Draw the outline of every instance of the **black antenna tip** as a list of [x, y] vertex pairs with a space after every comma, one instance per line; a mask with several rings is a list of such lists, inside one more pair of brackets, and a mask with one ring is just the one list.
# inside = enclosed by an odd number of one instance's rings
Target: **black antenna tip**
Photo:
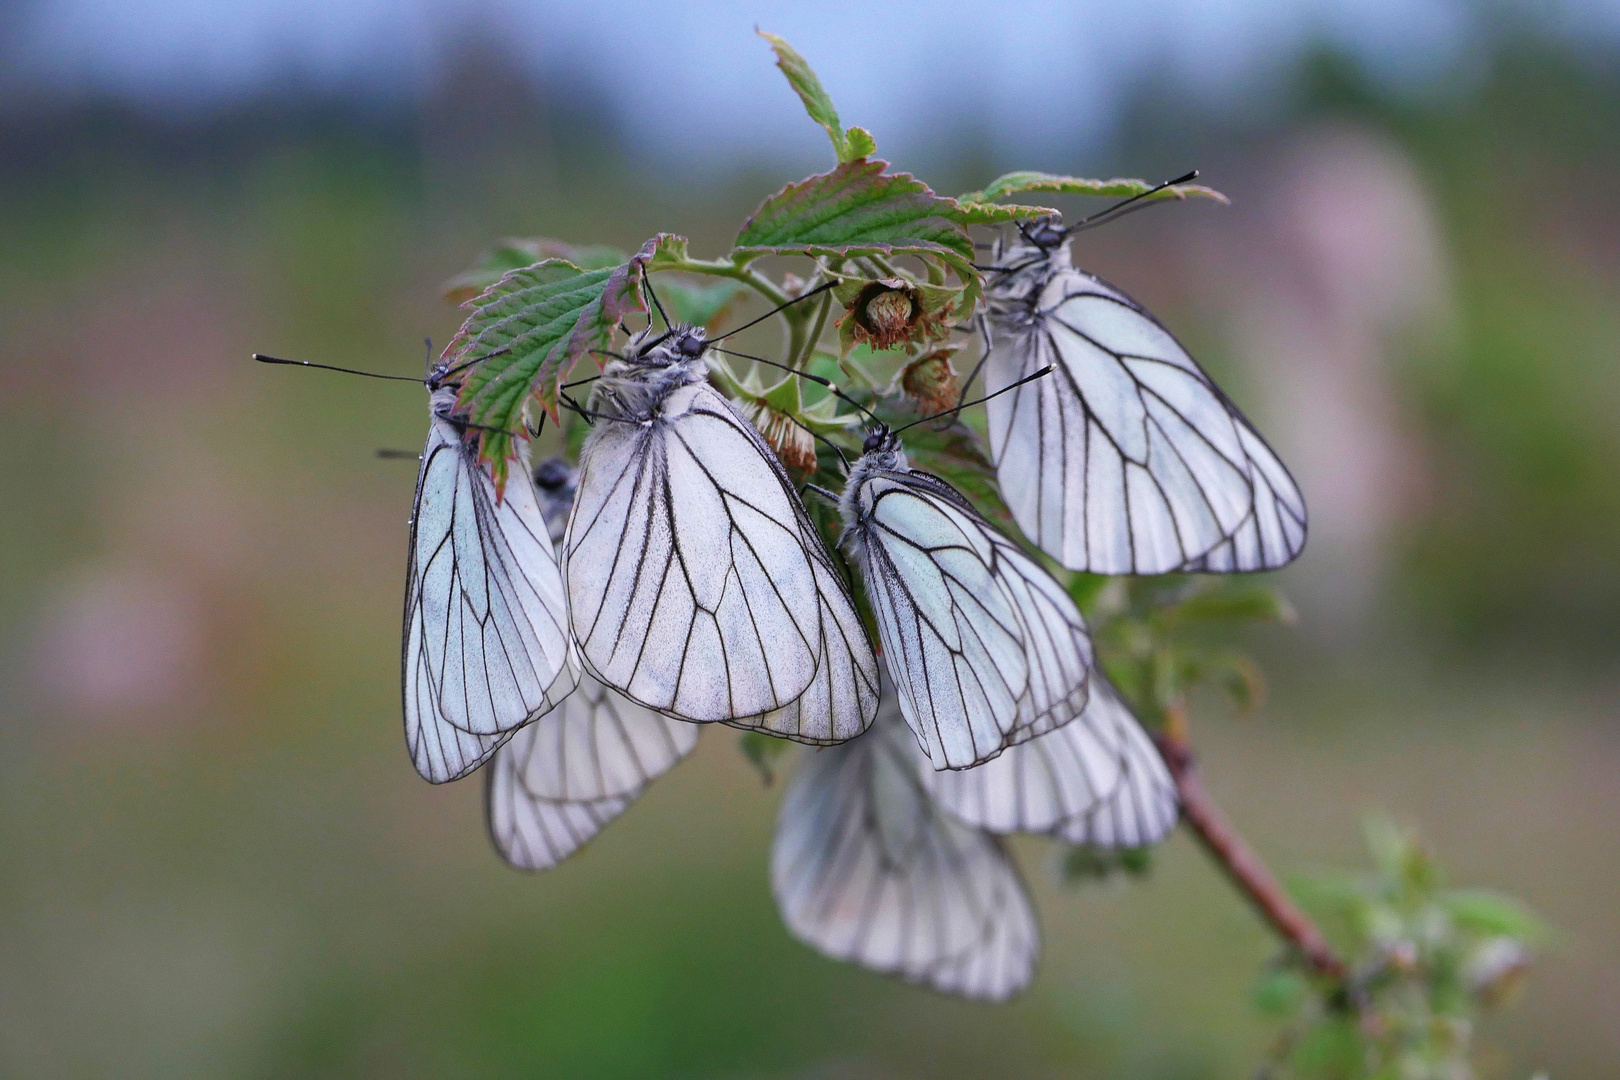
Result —
[[1172, 186], [1190, 182], [1198, 178], [1200, 174], [1199, 170], [1193, 169], [1184, 175], [1168, 182]]

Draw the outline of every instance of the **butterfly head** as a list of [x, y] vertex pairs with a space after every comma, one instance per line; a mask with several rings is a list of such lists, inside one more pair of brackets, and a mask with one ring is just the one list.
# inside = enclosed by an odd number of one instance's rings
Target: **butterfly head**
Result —
[[1071, 266], [1067, 231], [1058, 215], [1050, 215], [1031, 222], [1018, 222], [1016, 231], [998, 238], [993, 249], [993, 263], [998, 269], [989, 273], [987, 292], [992, 304], [1006, 311], [1034, 298], [1053, 273]]
[[840, 503], [840, 511], [846, 525], [847, 535], [854, 537], [856, 531], [851, 527], [861, 516], [860, 493], [868, 481], [878, 474], [909, 471], [910, 467], [899, 437], [891, 428], [879, 421], [873, 420], [867, 428], [860, 457], [850, 466]]

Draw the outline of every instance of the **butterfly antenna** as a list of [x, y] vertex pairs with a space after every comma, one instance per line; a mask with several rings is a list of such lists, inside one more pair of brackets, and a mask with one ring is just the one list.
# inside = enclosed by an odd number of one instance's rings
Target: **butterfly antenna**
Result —
[[724, 334], [710, 340], [719, 341], [745, 330], [763, 321], [793, 305], [810, 298], [836, 286], [836, 281], [829, 281], [785, 302], [768, 312], [751, 321]]
[[829, 439], [804, 424], [796, 418], [789, 416], [789, 420], [814, 438], [832, 449], [844, 466], [847, 474], [850, 466], [849, 462], [841, 448]]
[[414, 451], [391, 448], [380, 448], [375, 451], [376, 458], [384, 460], [420, 460], [420, 454]]
[[987, 319], [982, 313], [975, 316], [982, 343], [981, 354], [975, 363], [967, 378], [962, 384], [962, 390], [958, 404], [953, 411], [958, 414], [965, 407], [965, 397], [972, 384], [988, 360], [991, 351], [992, 345]]
[[1128, 212], [1132, 212], [1148, 204], [1143, 202], [1159, 192], [1177, 185], [1190, 182], [1200, 175], [1198, 170], [1194, 169], [1180, 177], [1166, 181], [1115, 204], [1095, 214], [1085, 217], [1062, 230], [1065, 237], [1075, 232], [1107, 223]]
[[391, 381], [409, 381], [421, 386], [425, 380], [412, 377], [378, 373], [319, 363], [280, 358], [254, 352], [251, 359], [267, 364], [304, 367], [338, 372]]
[[[674, 326], [662, 306], [652, 286], [645, 264], [640, 264], [643, 285], [656, 310], [668, 329]], [[649, 328], [651, 323], [649, 315]]]
[[766, 358], [721, 348], [715, 347], [715, 351], [728, 355], [750, 360], [784, 370], [825, 387], [835, 396], [859, 410], [875, 423], [881, 423], [871, 410], [845, 393], [834, 383], [830, 380]]
[[893, 430], [893, 434], [897, 435], [901, 432], [910, 428], [947, 415], [958, 413], [961, 409], [980, 404], [1047, 375], [1053, 370], [1052, 365], [1047, 365], [1041, 369], [1010, 384], [990, 394], [970, 402], [961, 403], [957, 406], [917, 420]]

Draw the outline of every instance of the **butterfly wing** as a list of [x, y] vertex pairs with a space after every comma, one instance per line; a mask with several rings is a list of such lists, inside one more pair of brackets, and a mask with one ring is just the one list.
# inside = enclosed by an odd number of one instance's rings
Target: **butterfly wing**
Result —
[[1069, 721], [1084, 707], [1091, 656], [1089, 637], [1077, 607], [1056, 582], [973, 510], [944, 481], [915, 470], [873, 472], [859, 482], [855, 526], [856, 546], [890, 670], [894, 673], [902, 710], [934, 768], [968, 768], [993, 757], [1005, 747]]
[[567, 660], [566, 611], [560, 575], [526, 465], [512, 470], [499, 501], [492, 480], [450, 422], [436, 411], [422, 460], [412, 521], [405, 617], [402, 679], [406, 743], [419, 774], [436, 784], [456, 779], [479, 766], [517, 728], [552, 709], [574, 686], [575, 675]]
[[527, 783], [528, 775], [546, 770], [536, 764], [547, 753], [536, 724], [522, 728], [496, 751], [486, 780], [486, 817], [491, 839], [504, 860], [518, 869], [542, 870], [551, 868], [569, 856], [627, 808], [641, 792], [639, 788], [613, 797], [579, 801], [549, 799], [538, 795]]
[[[706, 383], [674, 390], [655, 419], [644, 423], [600, 422], [582, 452], [578, 490], [565, 541], [565, 573], [573, 628], [587, 671], [647, 708], [693, 722], [721, 721], [812, 742], [839, 741], [866, 729], [876, 711], [876, 661], [850, 597], [788, 478], [754, 428]], [[790, 709], [816, 685], [821, 676], [822, 698]]]
[[1052, 832], [1053, 836], [1073, 844], [1110, 848], [1142, 847], [1160, 842], [1172, 831], [1178, 822], [1179, 802], [1176, 786], [1160, 752], [1112, 687], [1100, 680], [1092, 698], [1097, 704], [1097, 715], [1087, 714], [1093, 727], [1100, 732], [1112, 726], [1113, 740], [1120, 750], [1121, 777], [1112, 794], [1098, 802], [1088, 813], [1068, 816]]
[[995, 759], [971, 769], [951, 771], [920, 770], [922, 781], [942, 808], [964, 822], [998, 833], [1056, 834], [1075, 843], [1131, 847], [1159, 842], [1175, 824], [1177, 812], [1176, 790], [1157, 750], [1110, 684], [1093, 674], [1089, 701], [1081, 716], [1062, 727], [1009, 749]]
[[588, 802], [635, 793], [653, 779], [667, 771], [696, 746], [698, 727], [640, 707], [585, 673], [577, 689], [560, 706], [528, 726], [521, 772], [523, 787], [537, 798], [571, 802]]
[[1166, 329], [1130, 298], [1094, 276], [1059, 267], [1038, 297], [1034, 319], [1000, 319], [986, 365], [987, 388], [995, 392], [1050, 364], [1054, 373], [988, 401], [991, 443], [1001, 490], [1018, 524], [1042, 549], [1070, 569], [1107, 574], [1153, 574], [1181, 570], [1252, 571], [1278, 568], [1298, 556], [1307, 537], [1304, 499], [1284, 466], [1246, 419]]
[[1020, 875], [997, 839], [940, 813], [919, 783], [917, 745], [891, 711], [860, 739], [803, 756], [784, 797], [772, 850], [772, 887], [784, 920], [795, 937], [828, 956], [970, 998], [1001, 1000], [1023, 988], [1031, 980], [1039, 946], [1035, 915]]

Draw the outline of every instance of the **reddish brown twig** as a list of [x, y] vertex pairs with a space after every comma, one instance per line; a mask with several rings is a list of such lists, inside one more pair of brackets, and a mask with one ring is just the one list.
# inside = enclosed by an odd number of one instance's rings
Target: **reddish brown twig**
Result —
[[1266, 920], [1286, 940], [1296, 947], [1317, 972], [1341, 980], [1346, 974], [1345, 965], [1310, 918], [1293, 903], [1268, 868], [1227, 819], [1205, 789], [1185, 737], [1185, 718], [1172, 714], [1164, 734], [1157, 741], [1177, 785], [1183, 817], [1210, 854]]

